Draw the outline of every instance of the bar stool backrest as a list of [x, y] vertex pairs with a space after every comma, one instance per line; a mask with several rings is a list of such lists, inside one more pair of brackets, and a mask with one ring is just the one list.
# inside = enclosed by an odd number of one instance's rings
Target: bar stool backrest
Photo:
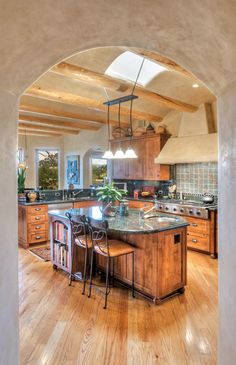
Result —
[[[84, 242], [85, 242], [87, 247], [87, 232], [88, 230], [86, 216], [84, 215], [79, 215], [73, 216], [68, 212], [66, 212], [66, 216], [70, 219], [72, 236], [73, 242], [77, 244], [76, 241], [77, 239], [81, 245], [82, 246], [84, 246]], [[80, 237], [83, 237], [83, 241], [80, 240]]]
[[110, 256], [109, 255], [109, 242], [107, 234], [108, 228], [108, 224], [107, 220], [99, 221], [89, 217], [87, 219], [91, 233], [92, 243], [93, 241], [93, 246], [96, 245], [101, 254]]

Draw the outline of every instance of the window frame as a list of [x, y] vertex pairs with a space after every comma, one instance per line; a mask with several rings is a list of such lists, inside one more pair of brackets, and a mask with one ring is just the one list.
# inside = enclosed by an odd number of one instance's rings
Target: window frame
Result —
[[[53, 148], [53, 147], [48, 148], [46, 147], [37, 147], [39, 148], [35, 148], [35, 169], [36, 185], [36, 189], [39, 189], [39, 182], [38, 165], [39, 161], [38, 156], [38, 151], [48, 151], [48, 152], [52, 151], [56, 151], [58, 154], [58, 189], [56, 189], [57, 191], [60, 187], [60, 165], [61, 153], [59, 148], [57, 147]], [[48, 190], [50, 190], [49, 188]]]

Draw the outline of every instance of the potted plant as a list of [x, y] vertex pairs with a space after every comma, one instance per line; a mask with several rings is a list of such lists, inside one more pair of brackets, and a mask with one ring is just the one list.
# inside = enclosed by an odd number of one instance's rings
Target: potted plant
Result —
[[25, 195], [24, 191], [25, 189], [26, 171], [26, 167], [24, 166], [19, 166], [18, 169], [18, 200], [25, 200]]
[[122, 189], [119, 189], [113, 186], [113, 184], [105, 184], [104, 186], [97, 189], [97, 193], [98, 201], [102, 202], [103, 209], [103, 213], [106, 215], [110, 216], [114, 215], [114, 208], [112, 208], [112, 203], [119, 202], [120, 202], [127, 193], [127, 191]]

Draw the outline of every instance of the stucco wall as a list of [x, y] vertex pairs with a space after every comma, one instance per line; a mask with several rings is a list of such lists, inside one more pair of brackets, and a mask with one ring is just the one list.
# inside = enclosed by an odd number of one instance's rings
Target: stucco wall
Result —
[[236, 81], [225, 90], [225, 91], [219, 99], [219, 122], [220, 139], [219, 143], [220, 149], [219, 172], [219, 204], [220, 208], [219, 213], [219, 302], [220, 311], [219, 342], [219, 364], [226, 365], [231, 365], [235, 364], [236, 354], [235, 338], [236, 324], [236, 286], [235, 282], [236, 274], [236, 231], [235, 227], [236, 207], [235, 201], [236, 181], [236, 130], [235, 125], [236, 105], [235, 101], [236, 97]]
[[0, 114], [1, 118], [0, 149], [0, 189], [1, 193], [0, 204], [0, 263], [0, 329], [0, 364], [13, 365], [17, 364], [18, 354], [18, 346], [19, 342], [18, 337], [19, 333], [18, 326], [18, 257], [17, 242], [17, 208], [16, 185], [16, 161], [17, 139], [17, 100], [15, 96], [10, 93], [0, 90]]
[[83, 158], [88, 150], [96, 149], [100, 149], [104, 151], [107, 147], [107, 129], [105, 125], [98, 131], [82, 131], [78, 136], [70, 135], [64, 136], [64, 187], [67, 188], [66, 171], [66, 163], [68, 155], [80, 155], [80, 183], [79, 187], [84, 187], [84, 188], [88, 187], [91, 183], [91, 179], [90, 162], [89, 158]]
[[[116, 2], [109, 0], [66, 1], [62, 0], [55, 1], [51, 0], [34, 1], [22, 0], [1, 0], [0, 45], [1, 53], [0, 84], [0, 121], [1, 125], [0, 144], [0, 167], [1, 173], [0, 182], [1, 196], [0, 225], [1, 237], [0, 296], [0, 327], [4, 329], [0, 333], [0, 364], [9, 365], [18, 365], [18, 325], [17, 264], [17, 230], [16, 187], [16, 154], [17, 140], [16, 131], [17, 109], [17, 97], [44, 72], [54, 64], [78, 51], [98, 46], [111, 45], [137, 46], [158, 52], [172, 59], [193, 73], [219, 96], [224, 88], [236, 78], [236, 49], [235, 44], [236, 24], [235, 20], [236, 4], [234, 0], [216, 1], [212, 0], [186, 1], [141, 0], [131, 1], [121, 0]], [[221, 138], [221, 149], [220, 190], [221, 198], [220, 202], [221, 216], [219, 223], [221, 243], [225, 251], [220, 261], [221, 283], [220, 288], [221, 320], [219, 349], [221, 365], [231, 365], [235, 364], [235, 348], [232, 343], [235, 336], [235, 328], [234, 324], [236, 287], [232, 280], [235, 275], [235, 250], [232, 243], [236, 234], [234, 210], [232, 200], [236, 184], [230, 180], [235, 171], [226, 172], [226, 167], [234, 167], [236, 159], [234, 151], [234, 132], [236, 87], [221, 98], [221, 109], [219, 122]], [[229, 165], [225, 164], [224, 158], [229, 152], [228, 148], [233, 149]], [[227, 214], [225, 206], [228, 201], [227, 208], [231, 207]], [[225, 227], [230, 227], [228, 234]], [[228, 253], [232, 249], [230, 258]]]

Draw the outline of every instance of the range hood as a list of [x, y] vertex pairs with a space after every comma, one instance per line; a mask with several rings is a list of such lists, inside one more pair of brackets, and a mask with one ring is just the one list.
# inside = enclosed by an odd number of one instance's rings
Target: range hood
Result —
[[174, 164], [187, 163], [208, 162], [217, 161], [218, 152], [217, 148], [218, 140], [217, 142], [218, 137], [217, 133], [212, 134], [195, 136], [183, 137], [170, 138], [166, 143], [157, 158], [155, 158], [155, 163], [162, 164]]
[[[214, 123], [212, 123], [212, 119], [213, 115], [209, 106], [211, 104], [203, 104], [193, 117], [186, 113], [183, 113], [182, 116], [177, 137], [173, 137], [169, 138], [160, 153], [155, 159], [155, 163], [160, 164], [172, 164], [189, 163], [210, 162], [214, 162], [218, 161], [218, 134], [214, 133]], [[211, 124], [209, 121], [209, 116], [211, 119]]]

